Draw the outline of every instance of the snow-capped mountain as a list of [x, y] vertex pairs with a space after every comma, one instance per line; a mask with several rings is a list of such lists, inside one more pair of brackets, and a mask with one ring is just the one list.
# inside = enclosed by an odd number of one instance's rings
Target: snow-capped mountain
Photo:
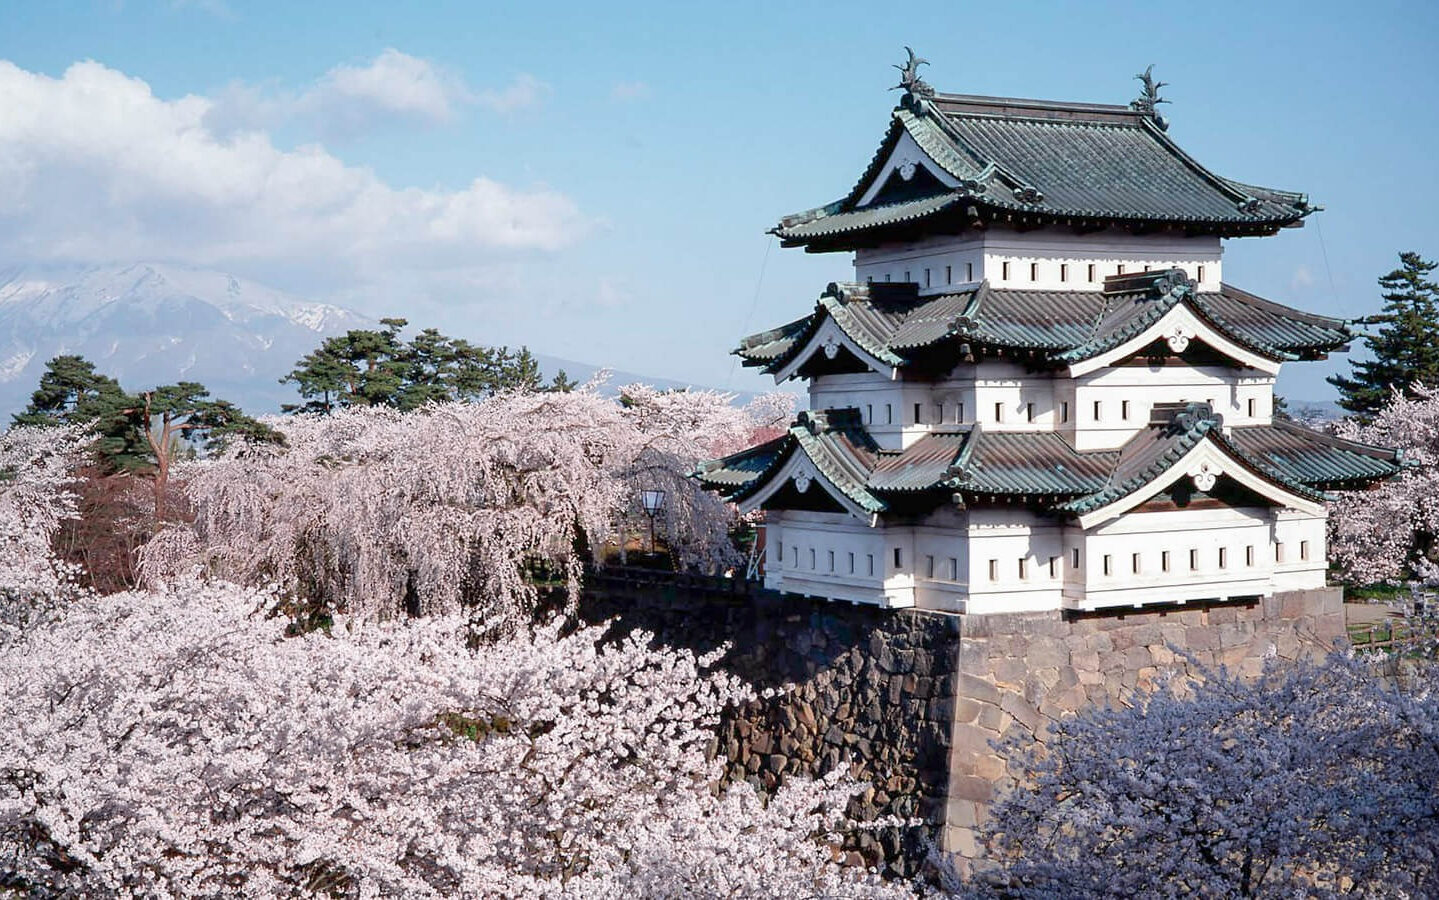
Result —
[[[277, 381], [326, 337], [354, 328], [375, 328], [378, 323], [362, 314], [332, 305], [310, 301], [222, 272], [166, 264], [138, 263], [102, 267], [0, 266], [0, 431], [29, 401], [48, 360], [60, 354], [80, 354], [131, 391], [187, 379], [204, 384], [215, 397], [230, 400], [253, 414], [278, 412], [282, 404], [300, 400], [293, 387]], [[561, 369], [581, 383], [597, 372], [597, 365], [535, 354], [546, 381]], [[685, 383], [613, 370], [608, 390], [638, 381], [664, 388], [683, 388]], [[482, 336], [455, 334], [481, 343]], [[753, 396], [741, 391], [737, 399], [743, 402]]]
[[375, 324], [365, 316], [339, 307], [308, 301], [220, 272], [163, 264], [141, 263], [103, 267], [0, 266], [0, 423], [27, 403], [48, 360], [57, 355], [78, 352], [131, 390], [184, 379], [202, 382], [218, 397], [229, 399], [254, 412], [276, 411], [281, 403], [297, 399], [293, 389], [277, 381], [326, 336]]

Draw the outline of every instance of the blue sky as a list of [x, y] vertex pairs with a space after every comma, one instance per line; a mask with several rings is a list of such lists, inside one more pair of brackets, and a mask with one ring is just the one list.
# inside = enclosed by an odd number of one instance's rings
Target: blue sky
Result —
[[[848, 257], [778, 249], [764, 232], [782, 215], [841, 197], [873, 153], [898, 94], [889, 92], [906, 43], [931, 60], [926, 79], [942, 91], [1125, 103], [1136, 94], [1133, 75], [1151, 62], [1168, 86], [1170, 134], [1204, 163], [1230, 178], [1305, 191], [1327, 208], [1302, 229], [1226, 244], [1226, 280], [1282, 302], [1333, 315], [1360, 316], [1379, 307], [1375, 281], [1405, 248], [1439, 257], [1435, 174], [1438, 5], [1427, 3], [855, 3], [597, 4], [351, 3], [133, 0], [8, 3], [0, 39], [0, 85], [33, 100], [34, 120], [7, 133], [0, 109], [0, 255], [86, 261], [137, 256], [230, 269], [277, 287], [439, 327], [473, 339], [710, 385], [757, 391], [766, 383], [727, 356], [737, 337], [803, 315], [826, 282], [848, 276]], [[1288, 367], [1279, 388], [1294, 399], [1324, 399], [1334, 362]], [[115, 96], [105, 116], [87, 103]]]

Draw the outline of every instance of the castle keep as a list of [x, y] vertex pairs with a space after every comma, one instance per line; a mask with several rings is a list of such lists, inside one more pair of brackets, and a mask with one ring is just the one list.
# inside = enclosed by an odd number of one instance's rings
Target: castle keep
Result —
[[1364, 486], [1399, 470], [1398, 453], [1322, 435], [1275, 416], [1273, 386], [1281, 366], [1344, 349], [1352, 334], [1344, 321], [1303, 312], [1232, 286], [1223, 277], [1223, 241], [1298, 227], [1317, 209], [1303, 194], [1240, 183], [1206, 169], [1171, 140], [1147, 71], [1141, 97], [1127, 106], [939, 94], [918, 77], [913, 54], [903, 70], [903, 98], [869, 167], [840, 201], [784, 218], [773, 231], [786, 246], [853, 255], [854, 279], [826, 286], [810, 315], [742, 340], [737, 355], [777, 379], [807, 381], [810, 408], [778, 439], [702, 466], [696, 477], [746, 510], [765, 510], [765, 584], [782, 592], [869, 604], [973, 614], [1111, 610], [1265, 598], [1325, 586], [1325, 492]]

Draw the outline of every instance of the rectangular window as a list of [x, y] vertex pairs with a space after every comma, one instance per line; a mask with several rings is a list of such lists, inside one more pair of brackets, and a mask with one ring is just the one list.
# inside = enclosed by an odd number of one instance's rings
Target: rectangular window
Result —
[[907, 283], [911, 282], [911, 274], [909, 270], [905, 270], [904, 275], [903, 282]]
[[1132, 553], [1131, 558], [1131, 566], [1133, 574], [1140, 574], [1140, 553]]
[[1103, 573], [1106, 577], [1112, 574], [1112, 556], [1106, 553], [1103, 557]]
[[1010, 267], [1011, 265], [1009, 261], [1002, 262], [1001, 276], [1002, 280], [1007, 281], [1010, 279]]
[[855, 555], [852, 551], [847, 554], [848, 572], [850, 574], [855, 574]]
[[793, 560], [792, 567], [798, 569], [799, 565], [799, 557], [798, 548], [793, 548]]
[[914, 417], [914, 424], [922, 424], [922, 403], [914, 403], [913, 407]]
[[957, 581], [958, 577], [958, 564], [956, 558], [949, 558], [948, 565], [949, 579], [952, 581]]
[[1093, 419], [1096, 423], [1101, 419], [1101, 401], [1095, 400], [1097, 401], [1093, 401]]
[[874, 576], [874, 558], [873, 554], [867, 554], [867, 575]]
[[931, 286], [931, 270], [928, 268], [924, 268], [924, 277], [925, 287], [927, 288]]
[[1252, 568], [1255, 564], [1255, 547], [1252, 545], [1247, 545], [1245, 553], [1245, 565]]
[[1199, 567], [1199, 554], [1197, 549], [1190, 549], [1189, 554], [1189, 564], [1191, 571], [1196, 571]]
[[866, 404], [865, 420], [866, 424], [873, 424], [873, 404]]
[[1039, 267], [1038, 263], [1030, 263], [1030, 278], [1031, 282], [1036, 282], [1038, 279], [1038, 273]]
[[1205, 266], [1199, 265], [1197, 268], [1197, 276], [1196, 280], [1202, 283], [1205, 279]]
[[1058, 577], [1058, 556], [1050, 556], [1048, 563], [1048, 574], [1051, 579]]
[[1087, 265], [1087, 280], [1092, 283], [1096, 280], [1096, 265], [1092, 263]]
[[961, 401], [956, 404], [956, 425], [965, 421], [965, 410], [964, 403]]
[[873, 283], [874, 279], [873, 275], [869, 273], [866, 277], [867, 284], [868, 283]]
[[1069, 422], [1069, 405], [1067, 401], [1061, 401], [1061, 422]]
[[1028, 562], [1027, 558], [1020, 558], [1018, 561], [1018, 575], [1021, 580], [1027, 579], [1029, 574], [1028, 567]]
[[897, 570], [902, 567], [902, 549], [897, 547], [893, 549], [893, 556], [894, 566]]
[[999, 575], [999, 565], [997, 559], [991, 559], [989, 562], [989, 579], [992, 581], [998, 581]]
[[1226, 569], [1228, 560], [1227, 555], [1227, 548], [1221, 546], [1218, 550], [1218, 567], [1221, 569]]
[[1255, 417], [1257, 404], [1255, 399], [1251, 398], [1247, 400], [1247, 412], [1249, 417]]
[[1035, 419], [1034, 414], [1034, 404], [1030, 402], [1026, 404], [1026, 410], [1027, 420], [1032, 423]]
[[1147, 272], [1146, 273], [1151, 271], [1151, 266], [1149, 265], [1145, 265], [1144, 268], [1144, 272]]
[[935, 568], [934, 563], [935, 561], [933, 555], [926, 556], [926, 577], [932, 579], [934, 578], [934, 574]]
[[1003, 408], [1002, 403], [996, 402], [994, 405], [994, 420], [997, 424], [1003, 421]]
[[1121, 419], [1128, 422], [1130, 415], [1130, 401], [1126, 400], [1121, 400]]
[[892, 404], [887, 403], [885, 404], [886, 418], [886, 424], [892, 424], [893, 420], [892, 415]]
[[888, 283], [891, 281], [891, 274], [889, 273], [885, 273], [885, 282]]
[[833, 550], [829, 550], [827, 553], [828, 571], [832, 573], [835, 571], [835, 554]]
[[1161, 570], [1166, 573], [1170, 571], [1171, 565], [1171, 556], [1170, 551], [1166, 550], [1161, 552]]
[[1283, 542], [1276, 542], [1274, 546], [1274, 557], [1276, 563], [1281, 563], [1284, 561], [1283, 556]]
[[973, 262], [966, 262], [966, 281], [971, 282], [973, 281]]
[[1068, 282], [1068, 273], [1069, 267], [1067, 263], [1061, 263], [1060, 268], [1060, 282]]
[[1122, 276], [1125, 272], [1125, 265], [1121, 263], [1117, 265], [1117, 274]]
[[1077, 548], [1072, 548], [1072, 560], [1071, 565], [1074, 570], [1078, 571], [1080, 568], [1081, 555], [1080, 554], [1080, 549], [1076, 547]]
[[1309, 560], [1309, 541], [1303, 539], [1300, 543], [1300, 560]]
[[934, 422], [937, 424], [942, 424], [944, 416], [943, 414], [944, 406], [942, 402], [935, 404], [935, 415]]
[[952, 284], [952, 266], [946, 264], [945, 271], [945, 280], [946, 284]]
[[816, 561], [816, 550], [813, 548], [809, 548], [809, 561], [811, 570], [815, 570], [817, 568]]

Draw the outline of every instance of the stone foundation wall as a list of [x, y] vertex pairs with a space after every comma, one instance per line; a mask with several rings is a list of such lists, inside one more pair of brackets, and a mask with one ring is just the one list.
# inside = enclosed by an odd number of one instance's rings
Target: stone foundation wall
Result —
[[1203, 665], [1257, 676], [1269, 655], [1292, 659], [1326, 654], [1345, 633], [1341, 588], [1286, 593], [1247, 604], [1193, 604], [1183, 607], [1086, 615], [1043, 613], [963, 617], [958, 664], [958, 681], [950, 757], [951, 778], [943, 846], [971, 859], [979, 854], [976, 837], [989, 805], [1014, 782], [990, 742], [1011, 736], [1016, 730], [1042, 734], [1049, 721], [1073, 713], [1087, 704], [1125, 703], [1138, 691], [1148, 690], [1164, 670], [1186, 670], [1190, 664], [1170, 646], [1186, 652]]
[[929, 822], [928, 828], [863, 831], [847, 836], [844, 851], [851, 864], [879, 865], [894, 875], [912, 874], [923, 860], [930, 842], [940, 841], [949, 785], [949, 741], [952, 727], [959, 619], [951, 616], [809, 600], [751, 588], [729, 592], [720, 581], [627, 572], [623, 577], [601, 574], [589, 578], [579, 612], [593, 623], [613, 618], [620, 629], [654, 631], [658, 642], [705, 653], [726, 642], [733, 646], [720, 665], [762, 690], [794, 684], [794, 689], [756, 700], [724, 718], [717, 750], [726, 760], [726, 777], [771, 790], [792, 776], [816, 777], [843, 766], [874, 787], [851, 804], [851, 814], [862, 820], [891, 815]]
[[978, 856], [977, 831], [994, 799], [1014, 783], [991, 743], [1018, 730], [1041, 734], [1049, 722], [1090, 704], [1121, 703], [1154, 684], [1164, 670], [1188, 666], [1170, 645], [1194, 656], [1200, 663], [1257, 675], [1268, 655], [1291, 659], [1326, 653], [1346, 631], [1339, 588], [1288, 593], [1252, 603], [1208, 604], [1085, 615], [1054, 613], [964, 616], [910, 610], [894, 611], [776, 594], [742, 582], [612, 569], [589, 577], [579, 613], [587, 622], [614, 621], [616, 629], [653, 631], [658, 642], [705, 653], [727, 642], [733, 646], [720, 665], [760, 689], [795, 686], [734, 711], [722, 722], [716, 752], [724, 757], [726, 777], [772, 790], [788, 777], [816, 777], [843, 765], [874, 787], [850, 808], [860, 820], [887, 815], [923, 819], [929, 827], [859, 832], [848, 837], [844, 849], [850, 862], [877, 865], [896, 875], [917, 871], [932, 840], [968, 859]]

